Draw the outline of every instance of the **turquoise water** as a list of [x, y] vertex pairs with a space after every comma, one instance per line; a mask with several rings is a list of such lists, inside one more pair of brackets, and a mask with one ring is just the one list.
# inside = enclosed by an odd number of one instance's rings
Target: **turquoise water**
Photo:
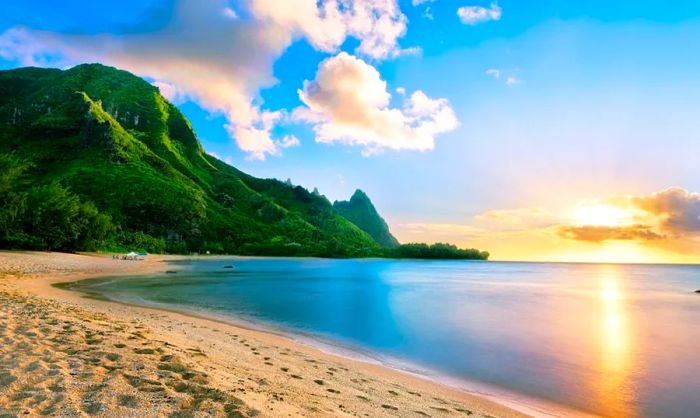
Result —
[[[447, 378], [485, 384], [604, 416], [625, 417], [639, 416], [693, 418], [700, 416], [700, 295], [692, 292], [700, 287], [700, 267], [667, 265], [615, 265], [436, 261], [353, 260], [236, 258], [180, 262], [178, 273], [128, 279], [86, 281], [78, 285], [116, 300], [146, 304], [165, 304], [172, 307], [202, 311], [272, 326], [370, 353], [389, 362], [399, 361]], [[223, 269], [229, 263], [235, 269]]]

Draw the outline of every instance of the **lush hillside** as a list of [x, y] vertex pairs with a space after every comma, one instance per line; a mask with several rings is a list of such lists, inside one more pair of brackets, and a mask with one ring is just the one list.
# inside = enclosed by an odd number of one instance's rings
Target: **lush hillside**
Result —
[[157, 88], [130, 73], [97, 64], [85, 64], [68, 70], [25, 68], [0, 72], [0, 248], [24, 248], [66, 250], [125, 249], [178, 253], [201, 252], [271, 255], [360, 256], [403, 256], [386, 248], [396, 244], [389, 233], [378, 228], [376, 219], [381, 219], [365, 195], [361, 209], [341, 214], [324, 196], [274, 179], [257, 179], [205, 154], [189, 122], [178, 109], [161, 96]]
[[74, 199], [76, 207], [66, 208], [68, 219], [86, 217], [75, 213], [88, 206], [110, 224], [99, 245], [139, 246], [149, 250], [178, 252], [201, 251], [266, 254], [300, 254], [346, 256], [374, 254], [380, 247], [369, 235], [338, 214], [327, 200], [300, 187], [291, 187], [276, 180], [262, 180], [247, 175], [204, 153], [187, 119], [150, 84], [126, 72], [99, 65], [81, 65], [66, 71], [28, 68], [0, 72], [0, 149], [7, 185], [3, 205], [17, 204], [15, 211], [23, 210], [32, 216], [3, 214], [3, 246], [69, 249], [82, 246], [80, 234], [68, 227], [64, 228], [65, 239], [57, 240], [52, 235], [60, 235], [62, 225], [50, 225], [59, 214], [34, 210], [44, 195], [62, 201]]
[[344, 217], [359, 227], [366, 232], [378, 243], [383, 246], [390, 248], [394, 248], [398, 246], [399, 242], [391, 233], [388, 226], [384, 220], [379, 214], [369, 198], [364, 192], [357, 189], [349, 201], [338, 201], [334, 202], [333, 207]]

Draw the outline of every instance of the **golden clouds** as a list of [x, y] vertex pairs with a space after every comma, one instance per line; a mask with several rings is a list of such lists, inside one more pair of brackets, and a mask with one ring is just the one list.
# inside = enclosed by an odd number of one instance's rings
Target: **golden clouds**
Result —
[[615, 240], [628, 240], [651, 241], [666, 239], [680, 239], [700, 235], [700, 194], [691, 192], [679, 187], [674, 187], [644, 196], [618, 196], [606, 198], [584, 206], [578, 211], [594, 215], [577, 219], [574, 225], [562, 225], [559, 230], [561, 236], [568, 239], [596, 242]]
[[401, 224], [391, 226], [400, 240], [416, 240], [450, 242], [463, 246], [474, 247], [489, 251], [496, 260], [526, 260], [590, 262], [700, 262], [700, 195], [678, 187], [674, 187], [646, 195], [621, 195], [588, 200], [555, 209], [538, 207], [490, 210], [476, 215], [465, 223]]
[[560, 226], [559, 233], [563, 238], [593, 242], [600, 242], [608, 240], [657, 240], [665, 237], [653, 231], [650, 226], [643, 225], [618, 226], [604, 226], [596, 225], [574, 226]]

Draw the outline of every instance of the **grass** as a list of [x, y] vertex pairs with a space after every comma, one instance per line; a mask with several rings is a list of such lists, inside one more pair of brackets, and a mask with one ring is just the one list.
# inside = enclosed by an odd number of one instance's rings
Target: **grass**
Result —
[[65, 392], [65, 388], [63, 385], [56, 383], [49, 385], [48, 388], [50, 391], [56, 393]]
[[40, 413], [43, 416], [55, 416], [57, 411], [57, 405], [56, 403], [52, 403], [46, 407], [41, 410]]
[[32, 390], [24, 390], [24, 389], [20, 391], [15, 393], [9, 397], [10, 400], [15, 401], [20, 401], [25, 399], [30, 398], [34, 395], [33, 394]]
[[122, 356], [116, 353], [107, 353], [105, 356], [107, 359], [114, 362], [114, 361], [118, 361], [121, 357]]
[[132, 395], [122, 395], [124, 394], [117, 396], [117, 404], [124, 407], [131, 408], [135, 408], [138, 406], [138, 402], [136, 397]]
[[87, 400], [89, 401], [84, 401], [82, 406], [82, 410], [89, 415], [96, 415], [102, 411], [104, 407], [105, 406], [101, 403], [96, 401]]
[[218, 402], [223, 402], [227, 400], [227, 397], [225, 393], [217, 389], [201, 385], [182, 382], [179, 382], [172, 386], [176, 392], [189, 394], [193, 398], [192, 403], [194, 407], [198, 407], [202, 403], [207, 400]]
[[8, 386], [17, 380], [15, 376], [8, 372], [4, 371], [0, 371], [0, 388]]

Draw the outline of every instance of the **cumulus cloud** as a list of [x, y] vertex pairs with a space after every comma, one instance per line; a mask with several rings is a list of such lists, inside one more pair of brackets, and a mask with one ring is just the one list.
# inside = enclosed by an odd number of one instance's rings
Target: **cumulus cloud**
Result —
[[412, 0], [412, 5], [415, 6], [421, 5], [421, 4], [434, 2], [436, 0]]
[[10, 28], [0, 35], [0, 57], [20, 61], [24, 65], [46, 66], [51, 65], [69, 66], [85, 62], [101, 62], [152, 78], [164, 94], [175, 100], [192, 99], [209, 111], [223, 114], [227, 120], [226, 129], [241, 149], [254, 158], [264, 159], [266, 155], [279, 154], [280, 147], [293, 142], [273, 139], [271, 130], [281, 120], [280, 113], [262, 109], [258, 92], [276, 82], [272, 72], [273, 63], [295, 39], [306, 37], [313, 46], [322, 51], [335, 52], [348, 36], [361, 39], [356, 53], [375, 59], [388, 58], [406, 52], [398, 46], [398, 39], [406, 32], [406, 20], [395, 0], [285, 0], [259, 0], [243, 3], [248, 9], [240, 15], [229, 6], [227, 0], [176, 0], [170, 23], [160, 30], [141, 33], [84, 35], [49, 32], [21, 27]]
[[428, 150], [433, 149], [436, 135], [454, 130], [458, 125], [458, 120], [448, 101], [444, 98], [432, 99], [419, 90], [404, 98], [403, 108], [390, 107], [391, 96], [387, 89], [387, 85], [375, 68], [357, 57], [343, 52], [321, 62], [314, 80], [304, 82], [304, 86], [298, 93], [305, 106], [295, 110], [295, 118], [313, 123], [317, 142], [327, 143], [338, 142], [363, 147], [365, 156], [386, 148], [391, 149]]
[[301, 33], [318, 49], [328, 52], [336, 51], [346, 38], [351, 36], [361, 40], [356, 53], [376, 59], [383, 59], [414, 51], [413, 49], [403, 50], [398, 47], [397, 40], [406, 33], [407, 18], [402, 13], [396, 0], [328, 0], [321, 2], [314, 0], [256, 0], [251, 3], [251, 10], [257, 17], [270, 20], [294, 33]]
[[502, 13], [501, 7], [495, 2], [491, 3], [489, 8], [478, 6], [466, 6], [458, 8], [457, 14], [462, 23], [469, 25], [473, 25], [489, 21], [497, 21], [501, 19]]

